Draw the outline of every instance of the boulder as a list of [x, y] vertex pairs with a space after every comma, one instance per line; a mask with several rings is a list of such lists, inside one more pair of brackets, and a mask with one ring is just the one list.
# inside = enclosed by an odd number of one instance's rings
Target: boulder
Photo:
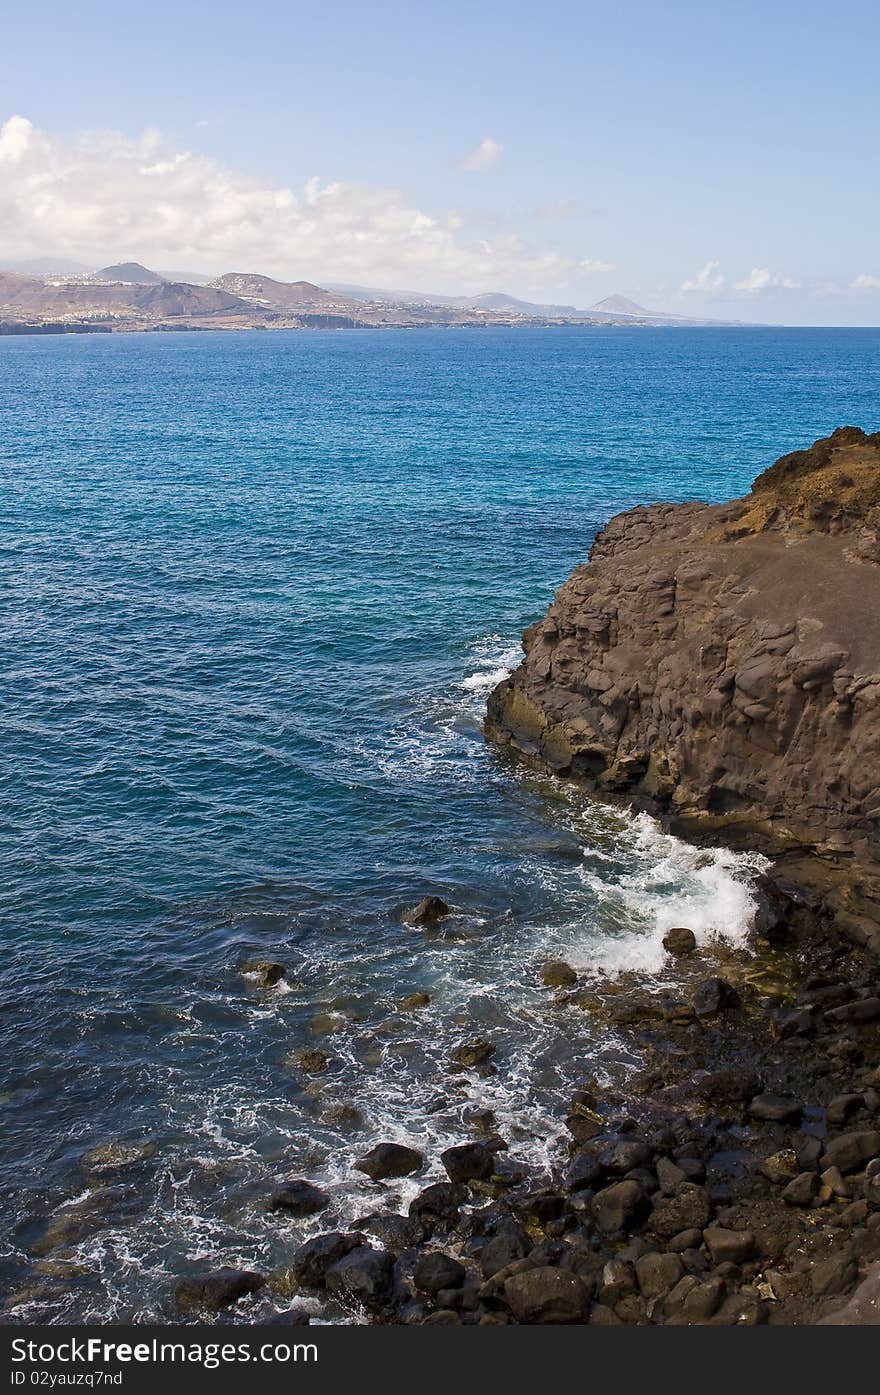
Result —
[[366, 1245], [360, 1245], [351, 1250], [342, 1258], [328, 1268], [325, 1275], [325, 1283], [328, 1291], [341, 1299], [362, 1304], [369, 1309], [381, 1308], [387, 1301], [393, 1289], [395, 1257], [388, 1251], [374, 1249]]
[[677, 1284], [684, 1274], [684, 1266], [678, 1254], [652, 1252], [642, 1256], [635, 1263], [635, 1270], [640, 1292], [645, 1299], [649, 1300], [665, 1295]]
[[710, 1226], [703, 1231], [703, 1239], [715, 1265], [726, 1263], [739, 1265], [753, 1254], [755, 1247], [755, 1237], [753, 1231], [728, 1229], [720, 1226]]
[[218, 1311], [230, 1306], [243, 1297], [261, 1288], [266, 1282], [262, 1275], [253, 1271], [231, 1268], [222, 1268], [216, 1271], [183, 1279], [175, 1286], [175, 1296], [178, 1306], [185, 1311]]
[[675, 927], [668, 930], [664, 936], [662, 942], [664, 947], [669, 954], [677, 958], [686, 957], [696, 949], [696, 938], [693, 931], [684, 927]]
[[274, 1212], [283, 1212], [295, 1217], [306, 1217], [318, 1213], [326, 1208], [331, 1201], [328, 1194], [308, 1181], [301, 1179], [296, 1179], [282, 1184], [272, 1193], [269, 1204], [269, 1209]]
[[398, 1007], [401, 1011], [410, 1011], [420, 1009], [430, 1004], [431, 1000], [429, 993], [418, 991], [410, 994], [399, 1000]]
[[735, 988], [721, 977], [710, 977], [702, 982], [696, 990], [693, 1001], [693, 1009], [698, 1017], [711, 1016], [740, 1006], [740, 998]]
[[473, 1041], [461, 1044], [454, 1049], [451, 1056], [451, 1066], [456, 1070], [465, 1070], [483, 1065], [496, 1051], [495, 1045], [486, 1039], [480, 1038]]
[[461, 1206], [467, 1199], [468, 1194], [466, 1188], [458, 1184], [438, 1182], [428, 1186], [411, 1201], [408, 1210], [410, 1216], [420, 1219], [433, 1228], [451, 1228], [458, 1220]]
[[387, 1178], [398, 1178], [412, 1174], [420, 1170], [424, 1164], [424, 1158], [421, 1152], [410, 1147], [392, 1142], [383, 1142], [376, 1145], [354, 1164], [355, 1169], [366, 1174], [372, 1180], [377, 1182]]
[[465, 1183], [490, 1177], [494, 1169], [494, 1153], [487, 1143], [473, 1142], [450, 1147], [441, 1154], [441, 1161], [452, 1183]]
[[791, 1099], [770, 1093], [756, 1095], [749, 1104], [749, 1113], [752, 1118], [764, 1122], [790, 1123], [799, 1119], [802, 1112], [802, 1106], [795, 1101]]
[[524, 1324], [560, 1324], [583, 1323], [588, 1320], [593, 1287], [580, 1276], [565, 1270], [544, 1266], [511, 1276], [504, 1284], [504, 1297], [517, 1321]]
[[843, 1173], [859, 1171], [870, 1161], [880, 1155], [880, 1130], [858, 1130], [838, 1135], [826, 1144], [823, 1161], [823, 1167], [836, 1167]]
[[416, 1263], [413, 1274], [413, 1280], [416, 1288], [421, 1292], [434, 1296], [442, 1290], [458, 1288], [464, 1283], [467, 1271], [461, 1263], [452, 1257], [439, 1251], [422, 1254]]
[[323, 1287], [328, 1269], [357, 1247], [364, 1246], [364, 1235], [356, 1233], [328, 1232], [313, 1237], [298, 1248], [292, 1257], [291, 1270], [296, 1279], [303, 1288], [319, 1289]]
[[662, 1238], [670, 1238], [683, 1230], [696, 1228], [702, 1230], [708, 1223], [710, 1215], [709, 1199], [705, 1190], [698, 1185], [686, 1184], [673, 1196], [655, 1198], [649, 1224], [651, 1231]]
[[541, 978], [544, 985], [550, 988], [569, 988], [576, 985], [578, 977], [576, 971], [563, 960], [552, 960], [544, 964], [541, 970]]
[[423, 927], [436, 925], [444, 918], [452, 914], [452, 909], [441, 897], [434, 895], [428, 895], [417, 904], [404, 912], [403, 917], [404, 922], [413, 926]]
[[650, 1208], [650, 1202], [642, 1186], [636, 1181], [631, 1179], [617, 1182], [597, 1192], [592, 1201], [592, 1214], [598, 1228], [607, 1235], [622, 1231], [638, 1223], [645, 1218]]

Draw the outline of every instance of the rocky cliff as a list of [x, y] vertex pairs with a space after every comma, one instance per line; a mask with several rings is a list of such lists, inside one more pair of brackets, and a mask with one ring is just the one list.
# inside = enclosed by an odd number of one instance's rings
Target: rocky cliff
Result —
[[551, 770], [671, 817], [672, 826], [685, 834], [769, 850], [787, 876], [810, 887], [850, 937], [880, 951], [880, 436], [846, 426], [807, 449], [783, 457], [755, 481], [749, 496], [723, 504], [657, 504], [618, 515], [597, 535], [588, 564], [578, 567], [560, 589], [543, 620], [525, 631], [523, 664], [490, 697], [485, 731]]

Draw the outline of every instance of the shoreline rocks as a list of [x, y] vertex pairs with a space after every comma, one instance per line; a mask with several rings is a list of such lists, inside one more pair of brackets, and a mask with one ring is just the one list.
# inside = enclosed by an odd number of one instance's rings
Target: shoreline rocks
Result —
[[[853, 941], [880, 951], [880, 436], [848, 427], [780, 460], [756, 480], [748, 497], [723, 504], [657, 504], [618, 515], [596, 536], [587, 565], [577, 567], [558, 592], [545, 617], [523, 633], [524, 661], [489, 697], [485, 734], [535, 764], [597, 792], [664, 816], [673, 830], [693, 839], [756, 848], [778, 859], [767, 889], [770, 919], [810, 905]], [[788, 905], [773, 906], [777, 887]]]

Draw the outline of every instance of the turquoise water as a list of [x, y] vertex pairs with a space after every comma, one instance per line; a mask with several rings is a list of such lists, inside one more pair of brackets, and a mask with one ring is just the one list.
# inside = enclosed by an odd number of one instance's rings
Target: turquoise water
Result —
[[[266, 1188], [280, 1175], [325, 1179], [343, 1220], [395, 1199], [348, 1171], [351, 1156], [382, 1136], [410, 1139], [435, 1154], [442, 1139], [464, 1137], [463, 1108], [489, 1102], [525, 1160], [542, 1167], [556, 1144], [559, 1106], [577, 1071], [626, 1067], [625, 1047], [555, 1013], [534, 981], [540, 955], [560, 949], [580, 963], [656, 965], [658, 933], [677, 918], [736, 937], [747, 921], [750, 866], [719, 853], [709, 868], [646, 822], [595, 808], [552, 782], [515, 770], [484, 745], [478, 727], [487, 690], [515, 661], [519, 630], [538, 616], [609, 514], [650, 499], [717, 499], [740, 493], [775, 457], [843, 424], [880, 427], [880, 331], [569, 330], [198, 334], [0, 339], [0, 621], [3, 637], [0, 785], [4, 1230], [0, 1275], [7, 1310], [27, 1320], [165, 1314], [173, 1277], [213, 1261], [277, 1265], [300, 1229], [265, 1215]], [[455, 1083], [444, 1067], [452, 1042], [479, 1032], [497, 1041], [496, 1074]], [[458, 911], [439, 937], [403, 928], [400, 909], [436, 890]], [[239, 973], [251, 954], [284, 960], [290, 986], [266, 994]], [[150, 1153], [104, 1173], [83, 1164], [83, 1151], [118, 1139]], [[61, 1276], [34, 1267], [58, 1216], [66, 1225]], [[290, 1064], [290, 1053], [315, 1045], [333, 1059], [318, 1083]], [[396, 999], [420, 987], [434, 999], [418, 1020], [395, 1012]]]

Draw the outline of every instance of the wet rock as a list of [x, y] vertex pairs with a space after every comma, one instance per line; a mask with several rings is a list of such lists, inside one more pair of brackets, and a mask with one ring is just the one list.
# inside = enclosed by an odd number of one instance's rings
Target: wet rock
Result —
[[439, 1251], [421, 1255], [414, 1268], [413, 1279], [415, 1286], [419, 1291], [434, 1296], [442, 1290], [458, 1288], [464, 1283], [467, 1271], [461, 1263], [452, 1257]]
[[827, 1188], [832, 1195], [840, 1199], [849, 1199], [853, 1194], [838, 1168], [832, 1166], [823, 1171], [820, 1179], [822, 1187]]
[[303, 1049], [295, 1053], [293, 1057], [294, 1064], [308, 1074], [320, 1074], [326, 1072], [330, 1064], [330, 1058], [320, 1050], [310, 1049]]
[[480, 1038], [471, 1042], [463, 1043], [456, 1047], [452, 1053], [450, 1060], [452, 1067], [457, 1070], [467, 1070], [484, 1064], [489, 1058], [495, 1054], [496, 1048], [493, 1043], [485, 1039]]
[[354, 1249], [364, 1245], [365, 1237], [359, 1233], [330, 1232], [315, 1236], [297, 1249], [291, 1262], [291, 1270], [297, 1281], [305, 1288], [318, 1289], [323, 1288], [327, 1270]]
[[820, 1325], [837, 1325], [856, 1326], [880, 1324], [880, 1263], [875, 1263], [858, 1286], [846, 1305], [820, 1321]]
[[541, 980], [546, 987], [553, 988], [571, 988], [577, 983], [578, 976], [575, 970], [563, 960], [552, 960], [543, 965], [541, 971]]
[[246, 961], [241, 968], [242, 975], [256, 979], [260, 987], [267, 988], [277, 985], [286, 974], [288, 970], [284, 964], [274, 961], [256, 959]]
[[425, 1237], [425, 1228], [418, 1219], [403, 1216], [394, 1212], [378, 1212], [359, 1217], [354, 1223], [357, 1230], [366, 1232], [379, 1241], [383, 1247], [399, 1251], [410, 1249], [421, 1243]]
[[567, 1169], [564, 1176], [564, 1182], [568, 1191], [572, 1193], [593, 1188], [604, 1178], [604, 1170], [593, 1151], [584, 1150], [574, 1156]]
[[231, 1268], [222, 1268], [214, 1272], [195, 1276], [181, 1280], [175, 1287], [175, 1296], [178, 1306], [185, 1311], [217, 1311], [230, 1306], [245, 1296], [261, 1288], [265, 1283], [264, 1277], [257, 1272]]
[[655, 1198], [649, 1222], [651, 1231], [662, 1238], [669, 1238], [687, 1229], [704, 1229], [710, 1218], [710, 1204], [706, 1191], [701, 1187], [689, 1184], [680, 1188], [674, 1196]]
[[613, 1184], [597, 1192], [592, 1201], [592, 1214], [598, 1228], [606, 1234], [622, 1231], [638, 1223], [645, 1218], [650, 1208], [650, 1202], [642, 1186], [634, 1180], [624, 1180]]
[[703, 1238], [714, 1263], [718, 1265], [725, 1263], [739, 1265], [753, 1254], [755, 1246], [755, 1237], [753, 1231], [728, 1229], [720, 1226], [710, 1226], [703, 1231]]
[[843, 1173], [857, 1171], [864, 1167], [866, 1163], [880, 1155], [880, 1133], [876, 1130], [859, 1130], [840, 1135], [828, 1142], [825, 1147], [824, 1162], [825, 1167], [835, 1166]]
[[150, 1159], [156, 1153], [156, 1143], [150, 1140], [132, 1142], [120, 1140], [113, 1140], [93, 1147], [85, 1151], [80, 1158], [80, 1165], [85, 1172], [101, 1175], [125, 1169]]
[[301, 1179], [295, 1179], [281, 1185], [272, 1194], [269, 1204], [269, 1209], [274, 1212], [283, 1212], [295, 1217], [306, 1217], [318, 1213], [326, 1208], [331, 1201], [328, 1194], [308, 1181]]
[[802, 1107], [795, 1100], [773, 1094], [768, 1093], [754, 1096], [749, 1105], [749, 1113], [752, 1118], [764, 1122], [774, 1122], [785, 1123], [797, 1121], [802, 1113]]
[[652, 1155], [651, 1147], [643, 1141], [626, 1135], [612, 1135], [605, 1139], [597, 1139], [591, 1146], [601, 1165], [607, 1172], [613, 1175], [621, 1176], [641, 1167], [650, 1162]]
[[405, 911], [403, 915], [404, 922], [410, 925], [422, 927], [435, 925], [452, 913], [452, 909], [440, 896], [430, 895], [424, 898], [415, 906]]
[[524, 1324], [562, 1324], [587, 1322], [592, 1295], [591, 1286], [582, 1277], [566, 1271], [550, 1267], [538, 1267], [513, 1276], [506, 1281], [504, 1287], [505, 1299], [517, 1321]]
[[398, 1007], [401, 1011], [409, 1011], [421, 1009], [429, 1005], [431, 1001], [430, 995], [425, 992], [414, 992], [399, 1000]]
[[649, 1300], [665, 1295], [677, 1284], [684, 1274], [684, 1268], [680, 1257], [675, 1254], [654, 1252], [643, 1256], [635, 1262], [635, 1270], [640, 1292], [645, 1299]]
[[506, 1227], [503, 1231], [490, 1239], [480, 1251], [478, 1257], [479, 1266], [484, 1279], [488, 1281], [517, 1261], [527, 1256], [533, 1248], [532, 1242], [522, 1226], [514, 1224]]
[[461, 1325], [462, 1320], [460, 1315], [453, 1310], [447, 1309], [438, 1309], [422, 1319], [422, 1325]]
[[820, 1192], [820, 1182], [818, 1176], [814, 1171], [807, 1171], [796, 1176], [783, 1190], [781, 1194], [784, 1202], [788, 1205], [794, 1207], [809, 1207]]
[[372, 1180], [377, 1182], [387, 1178], [398, 1178], [412, 1174], [420, 1170], [424, 1164], [424, 1158], [421, 1152], [410, 1147], [392, 1142], [383, 1142], [376, 1145], [354, 1164], [355, 1169], [366, 1174]]
[[441, 1155], [441, 1161], [452, 1183], [467, 1183], [471, 1181], [490, 1177], [494, 1169], [494, 1152], [487, 1143], [473, 1142], [447, 1148]]
[[342, 1299], [360, 1303], [366, 1307], [374, 1310], [383, 1306], [389, 1298], [393, 1289], [395, 1257], [390, 1252], [361, 1245], [353, 1249], [327, 1269], [325, 1279], [327, 1290]]
[[458, 1220], [461, 1207], [467, 1199], [467, 1189], [458, 1184], [438, 1182], [430, 1185], [415, 1197], [410, 1204], [408, 1210], [411, 1217], [418, 1218], [436, 1228], [451, 1228]]
[[693, 953], [696, 948], [696, 938], [693, 931], [684, 927], [676, 927], [668, 930], [662, 940], [663, 946], [670, 955], [677, 958], [685, 957]]
[[740, 998], [735, 988], [721, 977], [711, 977], [702, 982], [696, 990], [693, 1001], [693, 1010], [699, 1017], [712, 1016], [740, 1006]]

